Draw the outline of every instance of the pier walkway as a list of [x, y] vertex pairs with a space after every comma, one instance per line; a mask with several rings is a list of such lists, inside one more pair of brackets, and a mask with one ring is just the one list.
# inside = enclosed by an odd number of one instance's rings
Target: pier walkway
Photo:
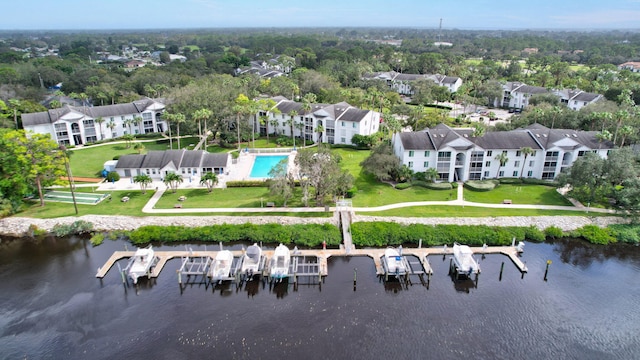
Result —
[[[380, 260], [384, 255], [385, 249], [351, 249], [348, 253], [346, 248], [340, 249], [324, 249], [296, 250], [292, 251], [292, 256], [318, 257], [319, 275], [328, 276], [327, 259], [333, 256], [367, 256], [372, 258], [378, 275], [384, 275], [384, 270]], [[168, 261], [175, 258], [193, 257], [215, 258], [218, 251], [185, 251], [155, 251], [155, 255], [159, 260], [149, 277], [157, 278]], [[430, 248], [403, 248], [401, 256], [414, 256], [418, 258], [426, 274], [430, 275], [433, 273], [427, 256], [438, 255], [452, 255], [452, 249], [443, 247]], [[513, 246], [493, 246], [489, 247], [472, 247], [471, 249], [476, 255], [489, 254], [502, 254], [510, 258], [519, 271], [524, 273], [528, 271], [527, 266], [519, 259], [517, 247]], [[104, 278], [109, 270], [120, 260], [134, 256], [135, 251], [116, 251], [96, 273], [96, 278]], [[274, 250], [263, 250], [262, 254], [267, 258], [267, 264], [273, 255]], [[244, 250], [233, 250], [234, 257], [239, 257], [244, 254]]]

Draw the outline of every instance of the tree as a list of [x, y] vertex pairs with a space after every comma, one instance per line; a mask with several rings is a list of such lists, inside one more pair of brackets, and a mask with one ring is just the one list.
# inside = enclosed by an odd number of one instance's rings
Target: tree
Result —
[[134, 144], [134, 148], [140, 155], [145, 149], [145, 148], [144, 144], [140, 142], [136, 142], [135, 146]]
[[214, 187], [218, 182], [218, 178], [216, 174], [212, 172], [207, 172], [201, 176], [200, 184], [204, 185], [206, 186], [209, 193], [211, 193]]
[[112, 138], [113, 136], [113, 131], [116, 127], [116, 125], [114, 121], [110, 121], [106, 124], [107, 128], [109, 128], [110, 129], [112, 133]]
[[[65, 166], [65, 153], [59, 149], [59, 145], [51, 138], [50, 134], [27, 133], [22, 130], [13, 130], [4, 132], [2, 142], [3, 146], [2, 177], [0, 181], [0, 190], [9, 191], [4, 197], [11, 198], [14, 191], [18, 191], [20, 196], [24, 196], [25, 185], [34, 187], [38, 192], [41, 207], [45, 205], [43, 188], [52, 185], [66, 175]], [[16, 185], [15, 189], [6, 189], [9, 182]], [[15, 171], [14, 173], [7, 173], [6, 170]], [[5, 178], [10, 176], [12, 179]]]
[[394, 155], [392, 147], [390, 143], [388, 141], [380, 143], [373, 148], [370, 155], [365, 160], [360, 163], [360, 165], [365, 173], [372, 174], [378, 181], [387, 181], [392, 180], [395, 170], [399, 168], [400, 164], [400, 159]]
[[139, 184], [141, 189], [142, 193], [145, 194], [148, 187], [152, 182], [152, 180], [150, 176], [146, 174], [142, 174], [134, 176], [133, 181], [135, 183]]
[[131, 134], [126, 134], [121, 137], [125, 142], [126, 146], [126, 148], [130, 148], [132, 144], [132, 143], [135, 139], [135, 137]]
[[347, 186], [350, 188], [352, 184], [344, 184], [345, 178], [339, 164], [341, 159], [339, 155], [333, 153], [328, 149], [324, 147], [320, 147], [315, 150], [311, 149], [304, 149], [298, 152], [295, 161], [298, 168], [298, 178], [303, 186], [303, 182], [307, 182], [309, 187], [314, 189], [316, 204], [320, 206], [324, 204], [326, 196], [336, 196], [340, 188]]
[[126, 119], [125, 121], [124, 119], [123, 126], [124, 124], [127, 128], [129, 132], [128, 134], [131, 135], [133, 134], [131, 128], [131, 127], [134, 123], [134, 120], [132, 119]]
[[295, 148], [295, 138], [294, 134], [295, 116], [299, 115], [297, 114], [299, 113], [295, 110], [291, 110], [287, 115], [291, 118], [286, 121], [286, 124], [290, 126], [290, 130], [294, 148]]
[[529, 155], [533, 155], [535, 152], [532, 148], [528, 147], [524, 147], [520, 149], [521, 152], [524, 156], [524, 160], [522, 166], [522, 168], [520, 174], [520, 175], [521, 180], [524, 176], [524, 170], [527, 159]]
[[195, 111], [192, 116], [193, 119], [198, 122], [198, 125], [199, 135], [202, 136], [202, 131], [201, 124], [203, 120], [205, 125], [204, 127], [205, 137], [208, 135], [206, 135], [207, 129], [207, 120], [211, 118], [213, 114], [214, 113], [210, 110], [205, 108], [202, 108]]
[[[186, 120], [184, 114], [180, 113], [166, 113], [162, 116], [170, 122], [175, 124], [177, 129], [177, 133], [178, 149], [180, 149], [180, 124], [185, 122]], [[172, 150], [171, 133], [171, 131], [170, 133], [170, 146]], [[170, 131], [170, 127], [169, 130]]]
[[604, 164], [604, 159], [592, 152], [587, 152], [586, 154], [575, 161], [567, 173], [561, 173], [558, 177], [559, 184], [564, 185], [571, 185], [572, 189], [569, 195], [581, 202], [590, 203], [596, 201], [596, 194], [602, 194], [609, 191], [604, 189], [606, 182], [603, 172]]
[[137, 128], [138, 126], [139, 133], [143, 133], [142, 129], [140, 129], [140, 126], [143, 122], [143, 118], [139, 116], [134, 116], [131, 120], [131, 124], [136, 126]]
[[102, 125], [105, 121], [106, 120], [102, 117], [98, 117], [94, 119], [94, 122], [99, 125], [98, 126], [100, 136], [100, 140], [102, 140], [104, 139], [104, 135], [102, 133]]
[[272, 99], [261, 99], [257, 101], [257, 107], [261, 114], [259, 120], [261, 125], [265, 125], [267, 138], [267, 143], [269, 143], [269, 124], [270, 126], [269, 117], [269, 113], [280, 114], [280, 110], [276, 106], [276, 102]]
[[177, 189], [177, 188], [183, 181], [183, 179], [181, 175], [171, 172], [166, 174], [163, 180], [164, 184], [170, 188], [171, 188], [173, 193], [176, 193]]
[[499, 178], [499, 173], [501, 168], [505, 166], [509, 160], [506, 152], [501, 152], [495, 156], [495, 159], [498, 160], [500, 165], [498, 171], [496, 178]]
[[431, 167], [425, 170], [425, 179], [428, 181], [435, 182], [435, 181], [438, 177], [438, 172], [436, 168]]
[[239, 94], [236, 98], [233, 105], [232, 109], [236, 116], [236, 124], [238, 147], [239, 152], [241, 148], [241, 124], [240, 120], [246, 115], [255, 114], [257, 111], [256, 107], [256, 103], [243, 94]]
[[287, 202], [293, 195], [293, 191], [295, 184], [292, 174], [288, 170], [288, 159], [283, 159], [270, 170], [269, 175], [271, 178], [269, 185], [271, 195], [282, 198], [284, 207], [287, 207]]

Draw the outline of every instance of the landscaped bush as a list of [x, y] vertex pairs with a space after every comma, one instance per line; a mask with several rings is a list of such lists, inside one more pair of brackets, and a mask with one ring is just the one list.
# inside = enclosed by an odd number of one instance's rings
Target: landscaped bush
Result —
[[118, 181], [120, 180], [120, 176], [117, 172], [113, 171], [112, 171], [107, 174], [106, 178], [105, 178], [107, 182], [113, 182]]
[[241, 181], [230, 181], [226, 182], [226, 186], [229, 187], [268, 187], [269, 185], [270, 184], [266, 181], [262, 180], [245, 180]]
[[618, 224], [616, 225], [610, 225], [609, 228], [614, 236], [615, 236], [617, 241], [622, 243], [639, 244], [640, 242], [640, 225], [634, 225]]
[[583, 238], [591, 243], [595, 244], [599, 244], [606, 245], [610, 243], [614, 243], [618, 240], [614, 236], [609, 228], [601, 228], [595, 225], [586, 225], [582, 227], [571, 232], [571, 236], [575, 237], [579, 237]]
[[512, 184], [516, 185], [524, 183], [523, 182], [523, 180], [519, 178], [500, 178], [498, 180], [500, 184]]
[[544, 234], [534, 227], [491, 227], [487, 226], [429, 225], [416, 224], [408, 225], [402, 225], [395, 223], [369, 222], [355, 222], [351, 227], [353, 241], [356, 246], [375, 246], [379, 247], [411, 243], [418, 244], [421, 238], [423, 246], [438, 246], [446, 244], [451, 245], [455, 242], [471, 245], [480, 246], [484, 244], [491, 245], [510, 245], [514, 238], [518, 241], [526, 240], [535, 241], [544, 241]]
[[554, 181], [530, 178], [526, 178], [521, 181], [525, 184], [529, 184], [542, 185], [553, 187], [559, 187], [559, 183]]
[[346, 198], [351, 198], [355, 197], [358, 191], [358, 188], [355, 186], [354, 186], [348, 190], [346, 194]]
[[547, 237], [555, 239], [561, 238], [564, 236], [564, 232], [558, 227], [554, 226], [550, 226], [545, 229], [544, 232]]
[[63, 237], [71, 235], [78, 235], [88, 233], [93, 229], [93, 223], [82, 220], [78, 220], [71, 224], [61, 224], [59, 223], [54, 225], [52, 229], [52, 233], [57, 237]]
[[244, 241], [253, 242], [293, 244], [306, 247], [316, 247], [321, 245], [324, 240], [329, 245], [336, 246], [341, 243], [341, 232], [336, 226], [329, 224], [301, 224], [288, 226], [276, 224], [255, 225], [247, 223], [240, 225], [216, 225], [200, 227], [170, 226], [145, 226], [132, 231], [129, 235], [131, 242], [135, 244], [144, 244], [152, 242], [192, 242], [196, 241], [211, 242], [225, 242]]
[[91, 237], [90, 241], [93, 246], [96, 246], [101, 245], [105, 238], [105, 235], [102, 233], [96, 233]]
[[407, 182], [405, 183], [399, 183], [395, 185], [395, 189], [399, 190], [403, 190], [411, 187], [412, 185], [412, 183]]
[[471, 180], [464, 183], [464, 187], [472, 191], [484, 192], [492, 190], [497, 186], [500, 184], [497, 180], [487, 180], [479, 181], [475, 180]]

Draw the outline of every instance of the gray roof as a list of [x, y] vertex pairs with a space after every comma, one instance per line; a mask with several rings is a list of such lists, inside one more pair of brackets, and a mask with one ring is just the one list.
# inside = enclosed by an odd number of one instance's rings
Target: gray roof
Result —
[[[311, 108], [310, 112], [322, 118], [337, 119], [346, 121], [359, 122], [371, 111], [356, 108], [345, 102], [341, 102], [336, 104], [311, 104]], [[296, 111], [299, 115], [303, 115], [305, 113], [302, 107], [302, 103], [295, 102], [282, 97], [272, 98], [277, 102], [276, 106], [281, 113], [287, 115], [291, 110]]]
[[400, 139], [405, 150], [436, 150], [430, 138], [428, 133], [424, 132], [404, 132], [399, 134]]
[[577, 96], [574, 97], [570, 100], [582, 101], [587, 102], [591, 102], [601, 97], [601, 95], [597, 94], [584, 92], [580, 92]]
[[530, 94], [540, 94], [549, 93], [549, 90], [543, 87], [534, 86], [528, 85], [523, 85], [513, 90], [521, 93]]
[[217, 167], [226, 167], [228, 160], [228, 154], [222, 153], [211, 154], [203, 150], [192, 151], [183, 149], [181, 150], [149, 151], [147, 154], [140, 155], [136, 154], [128, 155], [124, 155], [119, 158], [116, 168], [163, 168], [172, 163], [177, 169], [182, 168]]
[[81, 116], [85, 115], [89, 118], [108, 117], [142, 113], [155, 101], [151, 99], [144, 99], [130, 103], [110, 105], [90, 107], [84, 107], [64, 106], [63, 108], [53, 109], [43, 112], [22, 114], [22, 119], [23, 125], [29, 126], [31, 125], [50, 124], [55, 122], [68, 113], [75, 112]]
[[527, 126], [525, 129], [532, 133], [536, 140], [546, 149], [554, 147], [556, 143], [566, 138], [569, 138], [580, 144], [575, 147], [582, 145], [592, 149], [613, 149], [614, 145], [611, 141], [607, 140], [600, 142], [597, 137], [598, 131], [581, 131], [566, 129], [550, 129], [538, 123]]
[[524, 147], [528, 147], [534, 150], [542, 150], [541, 146], [535, 141], [529, 132], [525, 131], [509, 131], [507, 132], [486, 132], [482, 137], [470, 137], [468, 138], [480, 147], [487, 150], [502, 149], [508, 150], [511, 149], [520, 149]]

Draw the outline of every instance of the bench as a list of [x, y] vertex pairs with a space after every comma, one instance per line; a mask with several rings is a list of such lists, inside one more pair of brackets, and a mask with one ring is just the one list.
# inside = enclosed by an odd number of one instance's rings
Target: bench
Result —
[[503, 204], [512, 204], [512, 200], [508, 199], [504, 199], [503, 202]]
[[266, 205], [266, 207], [275, 207], [275, 203], [273, 202], [267, 202]]
[[182, 208], [182, 204], [174, 204], [174, 208]]

